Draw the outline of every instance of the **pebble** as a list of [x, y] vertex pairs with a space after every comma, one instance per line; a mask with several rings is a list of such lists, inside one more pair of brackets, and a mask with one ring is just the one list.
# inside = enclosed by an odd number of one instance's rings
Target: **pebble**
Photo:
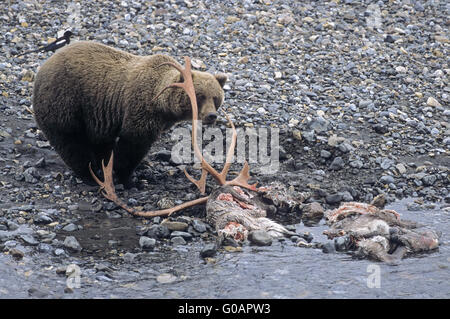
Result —
[[200, 252], [200, 256], [203, 258], [212, 257], [216, 255], [217, 249], [216, 245], [213, 243], [209, 243], [205, 245]]
[[323, 245], [322, 246], [322, 252], [325, 253], [335, 253], [336, 251], [334, 242], [328, 242]]
[[326, 204], [327, 203], [331, 205], [334, 205], [340, 203], [342, 200], [342, 195], [338, 193], [336, 194], [330, 194], [325, 197]]
[[160, 225], [167, 227], [170, 231], [185, 231], [188, 227], [189, 226], [187, 223], [175, 221], [171, 221], [167, 219], [166, 219], [162, 221]]
[[395, 183], [395, 180], [393, 176], [389, 175], [385, 175], [380, 178], [380, 182], [383, 184], [388, 184]]
[[23, 258], [24, 256], [24, 252], [18, 249], [13, 248], [9, 250], [9, 254], [14, 257], [14, 258], [19, 260]]
[[146, 250], [150, 250], [154, 249], [155, 245], [156, 245], [156, 241], [154, 238], [150, 238], [145, 236], [141, 236], [139, 240], [139, 245], [142, 249]]
[[181, 231], [173, 231], [170, 235], [171, 238], [179, 236], [186, 240], [191, 240], [193, 236], [190, 233]]
[[74, 236], [68, 236], [66, 237], [65, 238], [63, 244], [65, 248], [66, 248], [70, 251], [75, 252], [80, 252], [82, 249], [82, 247]]
[[316, 224], [320, 222], [320, 221], [323, 217], [324, 211], [323, 207], [318, 203], [317, 202], [313, 202], [305, 205], [302, 210], [302, 222], [307, 226], [311, 226]]
[[78, 230], [78, 226], [72, 223], [71, 223], [67, 225], [62, 228], [63, 232], [64, 231], [70, 232]]
[[29, 235], [20, 235], [19, 237], [27, 244], [33, 246], [37, 246], [39, 243], [33, 236]]
[[145, 234], [149, 237], [152, 238], [158, 239], [167, 238], [170, 236], [170, 232], [168, 228], [166, 226], [162, 225], [153, 225], [149, 227]]
[[186, 245], [186, 242], [184, 238], [180, 236], [174, 236], [176, 237], [172, 237], [170, 241], [171, 241], [172, 244], [177, 245]]
[[249, 240], [251, 244], [258, 246], [268, 246], [272, 245], [272, 239], [271, 237], [266, 231], [262, 230], [253, 230], [255, 231], [251, 231], [248, 235], [248, 240]]
[[343, 161], [342, 157], [335, 157], [329, 167], [332, 170], [340, 170], [344, 168], [345, 164], [344, 159]]
[[157, 282], [165, 284], [169, 284], [175, 282], [177, 279], [177, 277], [169, 273], [162, 273], [156, 277]]
[[201, 221], [197, 219], [194, 219], [192, 222], [193, 227], [197, 232], [202, 233], [206, 232], [207, 230], [206, 224]]
[[427, 100], [426, 104], [429, 106], [437, 107], [441, 107], [442, 106], [441, 103], [434, 98], [433, 97], [429, 97]]
[[39, 224], [49, 224], [53, 222], [53, 219], [51, 217], [44, 213], [39, 213], [35, 219], [34, 218], [34, 223]]
[[345, 237], [338, 237], [334, 239], [335, 250], [340, 252], [348, 250], [347, 249], [347, 245], [348, 239]]

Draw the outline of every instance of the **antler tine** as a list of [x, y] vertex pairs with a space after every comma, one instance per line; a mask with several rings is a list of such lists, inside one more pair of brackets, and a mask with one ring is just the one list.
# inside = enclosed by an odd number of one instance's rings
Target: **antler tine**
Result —
[[226, 185], [238, 186], [249, 189], [249, 190], [258, 191], [256, 187], [257, 183], [253, 184], [248, 184], [248, 180], [250, 179], [249, 168], [248, 162], [246, 161], [245, 160], [244, 166], [238, 176], [234, 179], [230, 181], [226, 182]]
[[112, 152], [107, 166], [105, 167], [103, 159], [102, 162], [102, 169], [104, 176], [104, 180], [103, 182], [96, 176], [91, 167], [91, 163], [89, 163], [89, 170], [91, 175], [96, 182], [100, 187], [100, 189], [104, 197], [105, 197], [124, 209], [129, 212], [133, 214], [134, 210], [126, 205], [123, 201], [119, 199], [115, 191], [115, 188], [113, 180], [113, 163], [114, 153]]
[[225, 115], [232, 129], [233, 133], [231, 143], [229, 149], [228, 149], [225, 162], [224, 167], [221, 172], [220, 175], [223, 181], [223, 183], [225, 183], [228, 172], [231, 165], [232, 157], [233, 159], [234, 151], [236, 146], [237, 134], [235, 127], [233, 123], [230, 119], [227, 113], [224, 112]]
[[206, 188], [206, 179], [208, 172], [204, 169], [202, 167], [202, 174], [199, 180], [194, 179], [184, 168], [184, 171], [185, 175], [188, 179], [190, 181], [195, 185], [196, 185], [199, 190], [201, 194], [205, 194]]

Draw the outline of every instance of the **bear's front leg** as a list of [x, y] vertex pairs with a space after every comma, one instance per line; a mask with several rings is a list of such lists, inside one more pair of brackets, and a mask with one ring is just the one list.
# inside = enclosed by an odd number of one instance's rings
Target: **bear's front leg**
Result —
[[123, 185], [128, 188], [132, 186], [131, 180], [133, 172], [138, 165], [145, 156], [148, 151], [149, 147], [150, 147], [146, 141], [139, 140], [120, 137], [114, 148], [114, 154], [115, 158], [114, 163], [114, 170], [119, 181]]

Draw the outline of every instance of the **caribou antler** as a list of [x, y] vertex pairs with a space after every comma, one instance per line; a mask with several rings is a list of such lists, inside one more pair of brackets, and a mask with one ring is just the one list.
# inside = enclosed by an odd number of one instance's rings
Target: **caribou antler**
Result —
[[[167, 88], [180, 88], [184, 89], [190, 99], [192, 110], [192, 143], [195, 155], [201, 161], [202, 173], [200, 180], [196, 180], [184, 170], [186, 176], [191, 182], [195, 184], [202, 194], [205, 193], [207, 173], [210, 173], [220, 185], [231, 185], [243, 187], [257, 192], [256, 183], [252, 185], [248, 184], [248, 180], [250, 179], [248, 162], [244, 162], [244, 166], [238, 176], [231, 181], [227, 181], [226, 177], [230, 168], [236, 144], [237, 137], [237, 133], [234, 125], [226, 113], [225, 115], [233, 131], [232, 140], [229, 148], [227, 152], [226, 161], [221, 173], [218, 173], [204, 158], [197, 143], [197, 131], [198, 109], [191, 69], [191, 65], [189, 57], [184, 57], [185, 65], [184, 70], [180, 65], [170, 62], [163, 63], [158, 66], [168, 65], [172, 66], [178, 70], [183, 77], [184, 81], [180, 83], [173, 83], [167, 86], [156, 95], [152, 102], [156, 100]], [[168, 209], [142, 212], [129, 207], [117, 196], [113, 181], [113, 153], [112, 153], [106, 168], [102, 160], [102, 168], [105, 180], [101, 182], [91, 169], [91, 164], [89, 164], [89, 169], [92, 176], [97, 183], [101, 188], [102, 193], [105, 197], [135, 216], [150, 217], [164, 215], [170, 215], [175, 212], [202, 203], [206, 203], [208, 196], [184, 203]]]
[[94, 180], [100, 185], [100, 189], [102, 193], [105, 197], [113, 202], [120, 207], [124, 209], [128, 212], [135, 216], [150, 217], [166, 215], [170, 216], [174, 212], [199, 204], [206, 203], [208, 197], [204, 197], [191, 201], [172, 207], [172, 208], [155, 211], [138, 211], [126, 205], [117, 195], [115, 191], [115, 187], [113, 181], [113, 161], [114, 155], [112, 151], [107, 167], [104, 165], [104, 161], [102, 159], [102, 168], [104, 176], [104, 181], [102, 182], [94, 173], [91, 168], [91, 164], [89, 164], [89, 170]]

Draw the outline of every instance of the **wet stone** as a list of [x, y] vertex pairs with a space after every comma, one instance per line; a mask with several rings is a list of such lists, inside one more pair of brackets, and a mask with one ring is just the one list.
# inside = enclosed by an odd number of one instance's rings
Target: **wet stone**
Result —
[[170, 235], [171, 238], [179, 236], [180, 237], [181, 237], [186, 240], [191, 240], [193, 236], [190, 233], [181, 231], [173, 231]]
[[291, 236], [290, 239], [290, 240], [295, 243], [301, 238], [299, 236], [293, 235], [295, 236]]
[[64, 231], [70, 232], [78, 230], [78, 226], [72, 223], [71, 223], [67, 225], [62, 228], [63, 232]]
[[262, 230], [254, 230], [256, 231], [251, 231], [248, 235], [248, 240], [249, 240], [251, 244], [258, 246], [270, 246], [272, 243], [272, 239], [271, 237], [266, 231]]
[[203, 258], [212, 257], [216, 254], [217, 250], [217, 248], [215, 244], [213, 243], [208, 243], [210, 244], [206, 244], [202, 249], [200, 253], [200, 256]]
[[340, 203], [342, 200], [342, 195], [338, 194], [328, 194], [325, 199], [328, 204], [332, 205]]
[[37, 224], [49, 224], [53, 222], [53, 219], [51, 217], [44, 213], [39, 213], [37, 217], [34, 219], [34, 223]]
[[334, 243], [336, 251], [345, 251], [347, 248], [347, 238], [343, 237], [338, 237], [334, 239]]
[[39, 243], [33, 236], [29, 235], [20, 235], [19, 237], [27, 244], [33, 246], [35, 246], [39, 244]]
[[154, 238], [150, 238], [145, 236], [141, 236], [139, 240], [139, 244], [142, 249], [147, 250], [151, 250], [155, 247], [156, 243], [156, 241]]
[[322, 252], [325, 253], [334, 253], [336, 252], [335, 247], [335, 246], [334, 242], [328, 242], [323, 245], [322, 246]]
[[172, 237], [171, 240], [170, 240], [173, 245], [185, 245], [186, 243], [185, 239], [183, 237], [179, 236], [174, 236], [176, 237]]
[[308, 242], [306, 243], [311, 243], [314, 238], [312, 234], [309, 232], [305, 232], [302, 236], [302, 238], [306, 240]]
[[194, 230], [200, 233], [202, 233], [206, 232], [207, 228], [205, 224], [201, 221], [197, 219], [195, 219], [192, 221], [192, 225], [194, 229]]
[[6, 225], [8, 229], [8, 230], [13, 231], [18, 229], [19, 227], [20, 226], [16, 223], [12, 221], [8, 220], [6, 224]]
[[150, 226], [146, 233], [147, 236], [151, 238], [159, 239], [163, 238], [167, 238], [170, 236], [170, 232], [168, 228], [166, 226], [160, 225], [153, 225], [151, 226]]
[[395, 180], [393, 176], [389, 175], [385, 175], [380, 178], [380, 183], [384, 184], [388, 184], [395, 183]]
[[317, 202], [313, 202], [313, 203], [306, 204], [303, 208], [302, 220], [303, 222], [306, 226], [310, 226], [319, 223], [322, 218], [323, 218], [324, 210], [322, 206], [318, 203]]
[[58, 249], [55, 249], [53, 253], [54, 253], [55, 256], [62, 256], [66, 255], [65, 250], [60, 248], [56, 248]]
[[340, 157], [336, 157], [332, 162], [329, 167], [332, 170], [342, 170], [340, 169], [344, 168], [345, 164], [344, 160]]
[[64, 247], [73, 252], [80, 252], [82, 249], [82, 247], [74, 236], [67, 236], [64, 241], [63, 243]]
[[24, 256], [24, 252], [22, 252], [22, 251], [18, 249], [13, 248], [9, 250], [9, 254], [16, 259], [22, 259]]
[[188, 224], [183, 222], [174, 221], [170, 221], [166, 219], [161, 222], [161, 225], [166, 227], [171, 231], [183, 231], [187, 229], [188, 228]]

